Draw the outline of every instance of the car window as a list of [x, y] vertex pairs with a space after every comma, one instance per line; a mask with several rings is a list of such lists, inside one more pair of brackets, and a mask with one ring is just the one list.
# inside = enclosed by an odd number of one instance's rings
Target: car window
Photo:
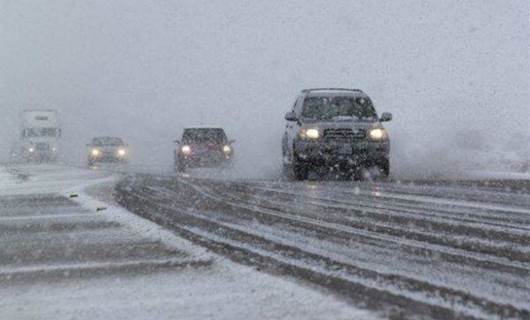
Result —
[[110, 137], [104, 137], [100, 138], [95, 138], [93, 141], [93, 145], [98, 146], [119, 146], [124, 144], [122, 140], [120, 138]]
[[328, 97], [307, 97], [305, 100], [303, 105], [302, 118], [308, 119], [325, 121], [329, 120], [352, 119], [367, 119], [374, 120], [378, 117], [370, 100], [366, 97], [352, 97], [348, 96]]
[[184, 143], [223, 143], [227, 141], [226, 133], [221, 129], [198, 128], [196, 129], [186, 129], [183, 135], [183, 139], [182, 139]]
[[295, 104], [294, 109], [295, 114], [298, 116], [301, 114], [302, 110], [302, 109], [304, 98], [305, 97], [301, 96], [299, 97], [298, 97]]

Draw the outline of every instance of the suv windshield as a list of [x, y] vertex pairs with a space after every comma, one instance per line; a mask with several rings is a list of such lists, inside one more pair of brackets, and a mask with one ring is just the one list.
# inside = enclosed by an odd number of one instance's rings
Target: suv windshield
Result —
[[334, 96], [332, 97], [307, 97], [304, 102], [302, 114], [302, 118], [307, 119], [328, 121], [347, 120], [368, 119], [372, 120], [377, 118], [375, 110], [369, 98], [365, 97], [343, 96]]
[[216, 143], [220, 144], [226, 142], [227, 138], [223, 129], [198, 128], [192, 129], [185, 129], [183, 136], [183, 143]]
[[93, 145], [96, 146], [120, 146], [124, 145], [123, 141], [119, 138], [111, 137], [100, 137], [102, 138], [97, 138], [93, 139]]

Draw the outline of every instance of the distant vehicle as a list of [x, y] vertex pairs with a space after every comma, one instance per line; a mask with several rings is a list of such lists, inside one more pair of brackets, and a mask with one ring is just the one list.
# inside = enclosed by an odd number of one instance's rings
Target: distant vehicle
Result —
[[97, 163], [126, 163], [129, 159], [129, 149], [128, 145], [122, 139], [118, 137], [94, 137], [91, 143], [87, 145], [89, 147], [88, 158], [88, 164], [90, 167], [95, 165]]
[[233, 146], [234, 140], [228, 140], [226, 133], [222, 128], [216, 127], [190, 127], [184, 129], [181, 140], [175, 141], [178, 145], [174, 155], [175, 168], [177, 172], [184, 172], [189, 167], [217, 167], [223, 165], [230, 164], [234, 154]]
[[24, 110], [22, 113], [22, 123], [20, 137], [16, 147], [13, 150], [12, 155], [17, 160], [31, 162], [56, 161], [58, 157], [59, 146], [59, 142], [62, 132], [59, 125], [58, 116], [58, 111], [49, 109], [47, 110]]
[[388, 177], [390, 173], [390, 165], [389, 161], [390, 145], [388, 133], [381, 123], [392, 119], [392, 114], [384, 113], [379, 117], [369, 97], [362, 90], [327, 88], [323, 89], [311, 89], [303, 90], [297, 98], [291, 111], [285, 115], [286, 127], [282, 142], [284, 172], [298, 180], [306, 180], [311, 169], [323, 168], [345, 172], [359, 178], [363, 169], [378, 168], [379, 177]]

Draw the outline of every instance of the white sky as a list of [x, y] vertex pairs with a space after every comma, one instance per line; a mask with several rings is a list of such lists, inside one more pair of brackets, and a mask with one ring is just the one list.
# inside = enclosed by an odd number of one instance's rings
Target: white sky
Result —
[[529, 1], [438, 0], [426, 1], [325, 1], [307, 0], [285, 1], [124, 0], [120, 1], [0, 0], [0, 109], [4, 115], [0, 122], [0, 148], [8, 148], [17, 131], [18, 111], [28, 107], [54, 107], [61, 111], [70, 152], [82, 158], [85, 144], [91, 136], [104, 133], [120, 135], [135, 144], [144, 161], [167, 165], [171, 159], [171, 142], [184, 124], [223, 124], [238, 142], [241, 156], [265, 166], [279, 158], [284, 115], [299, 90], [306, 87], [337, 86], [361, 88], [371, 96], [379, 112], [392, 111], [396, 120], [390, 125], [397, 161], [410, 158], [408, 151], [443, 145], [449, 133], [456, 128], [473, 127], [495, 137], [508, 135], [513, 131], [527, 131], [530, 114]]

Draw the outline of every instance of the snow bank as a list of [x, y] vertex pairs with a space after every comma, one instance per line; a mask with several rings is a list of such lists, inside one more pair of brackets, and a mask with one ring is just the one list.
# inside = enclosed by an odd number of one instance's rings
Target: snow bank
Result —
[[19, 184], [19, 180], [12, 174], [8, 172], [5, 168], [0, 167], [0, 193], [4, 190], [10, 188]]

